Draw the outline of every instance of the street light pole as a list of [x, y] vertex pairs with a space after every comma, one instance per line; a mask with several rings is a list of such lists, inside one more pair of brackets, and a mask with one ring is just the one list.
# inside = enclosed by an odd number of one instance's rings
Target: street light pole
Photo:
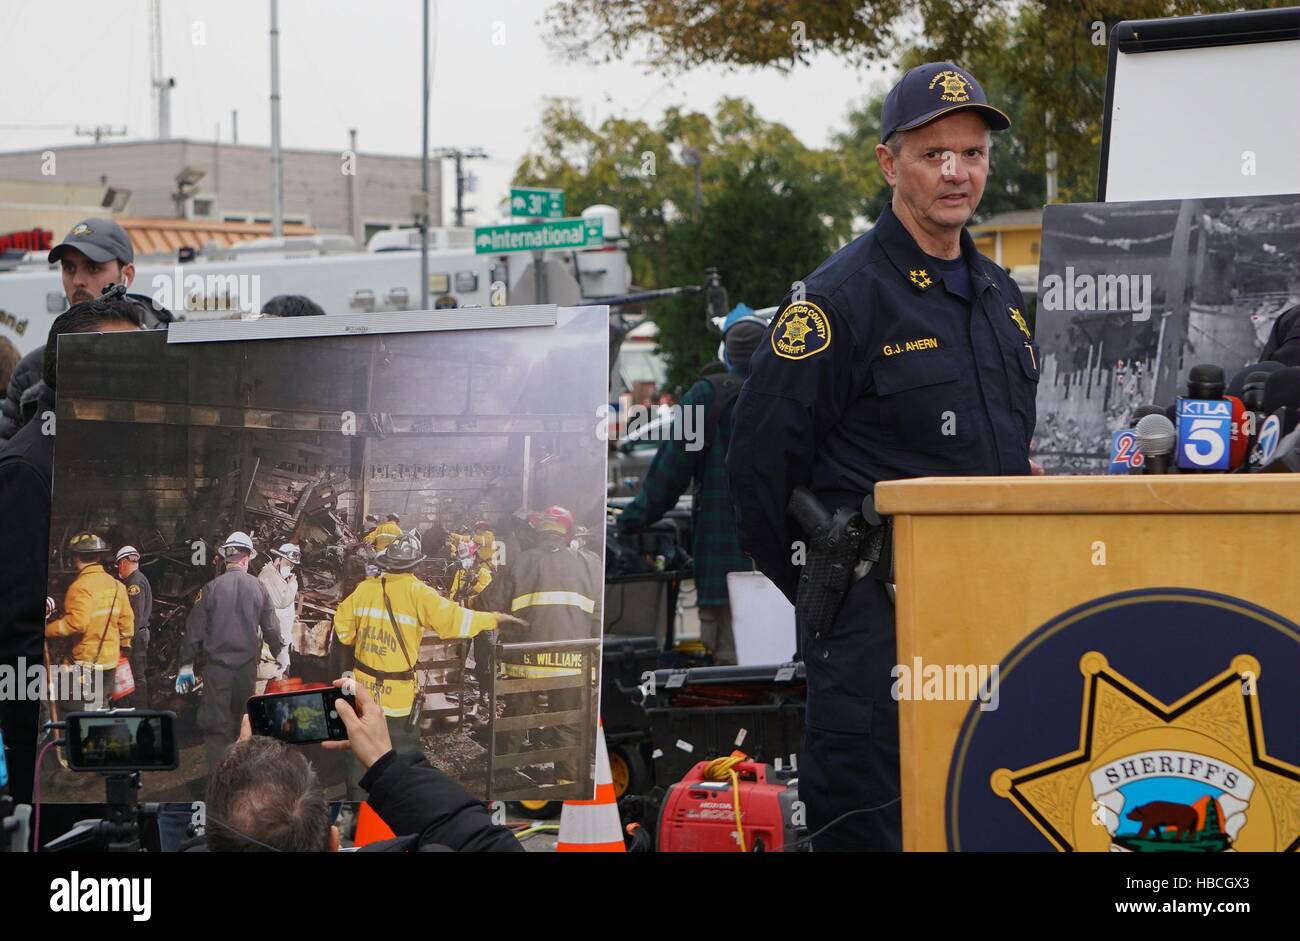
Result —
[[423, 0], [422, 41], [422, 73], [423, 77], [422, 110], [421, 188], [422, 198], [420, 221], [420, 271], [419, 304], [416, 309], [423, 310], [427, 308], [428, 286], [428, 232], [430, 203], [429, 194], [429, 111], [430, 86], [429, 65], [429, 0]]
[[278, 0], [271, 0], [271, 24], [270, 35], [271, 57], [271, 144], [272, 236], [278, 238], [283, 236], [283, 183], [280, 129], [279, 39], [278, 20]]

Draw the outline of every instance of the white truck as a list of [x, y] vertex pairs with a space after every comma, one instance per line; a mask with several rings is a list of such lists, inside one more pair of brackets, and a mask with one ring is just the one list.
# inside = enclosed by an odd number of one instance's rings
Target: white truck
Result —
[[[206, 251], [184, 265], [170, 259], [139, 259], [131, 293], [157, 298], [178, 319], [204, 319], [256, 314], [267, 300], [279, 294], [303, 294], [329, 313], [419, 310], [419, 232], [406, 229], [378, 232], [361, 252], [346, 235], [258, 239], [232, 248]], [[428, 305], [441, 307], [500, 306], [536, 303], [535, 271], [532, 253], [475, 254], [472, 228], [430, 230]], [[599, 204], [585, 209], [582, 216], [602, 219], [605, 241], [600, 247], [546, 253], [546, 301], [566, 306], [625, 296], [631, 276], [618, 211]], [[45, 263], [44, 253], [32, 253], [24, 264], [0, 273], [0, 336], [8, 337], [24, 354], [44, 344], [52, 321], [67, 308], [59, 268]]]

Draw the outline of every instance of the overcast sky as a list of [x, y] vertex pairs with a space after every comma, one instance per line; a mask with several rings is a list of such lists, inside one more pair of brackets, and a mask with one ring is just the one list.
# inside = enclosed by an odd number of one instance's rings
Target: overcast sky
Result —
[[[481, 186], [466, 202], [479, 210], [469, 220], [480, 224], [497, 220], [517, 162], [535, 138], [540, 103], [547, 96], [576, 96], [590, 121], [616, 115], [654, 120], [672, 103], [707, 111], [725, 95], [747, 97], [765, 119], [786, 124], [812, 147], [824, 145], [853, 105], [892, 79], [893, 70], [853, 68], [825, 54], [788, 76], [772, 70], [701, 69], [673, 78], [649, 73], [633, 61], [594, 67], [557, 60], [543, 42], [540, 21], [551, 0], [436, 0], [429, 146], [481, 146], [491, 158], [471, 162]], [[145, 0], [6, 0], [0, 9], [7, 89], [0, 101], [0, 151], [80, 142], [72, 126], [113, 125], [135, 140], [154, 136], [154, 114], [150, 90], [150, 4]], [[343, 150], [350, 126], [358, 129], [359, 150], [418, 156], [420, 147], [420, 0], [280, 0], [283, 146]], [[269, 0], [164, 0], [162, 7], [163, 69], [177, 81], [172, 97], [172, 136], [212, 140], [219, 123], [222, 140], [230, 140], [232, 110], [237, 110], [240, 143], [269, 144]], [[446, 207], [452, 205], [451, 166], [444, 167]]]

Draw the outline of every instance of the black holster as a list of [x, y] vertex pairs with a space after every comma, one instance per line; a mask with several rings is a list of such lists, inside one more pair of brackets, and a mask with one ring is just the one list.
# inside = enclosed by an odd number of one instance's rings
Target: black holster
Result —
[[807, 540], [806, 556], [798, 581], [796, 611], [799, 623], [816, 636], [828, 634], [854, 580], [868, 526], [861, 513], [851, 507], [841, 507], [831, 515], [812, 492], [803, 487], [797, 487], [789, 500], [787, 512], [801, 527]]

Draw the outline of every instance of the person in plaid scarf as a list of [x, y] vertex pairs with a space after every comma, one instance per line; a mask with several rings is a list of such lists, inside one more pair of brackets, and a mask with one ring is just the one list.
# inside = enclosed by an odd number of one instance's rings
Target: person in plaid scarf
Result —
[[[729, 314], [723, 325], [723, 339], [719, 357], [728, 370], [698, 379], [680, 402], [683, 416], [692, 408], [700, 420], [680, 422], [684, 428], [705, 428], [704, 441], [672, 432], [659, 448], [635, 498], [623, 511], [619, 524], [622, 531], [632, 533], [651, 525], [676, 505], [677, 500], [694, 482], [695, 492], [693, 525], [695, 577], [702, 640], [713, 652], [716, 664], [735, 664], [736, 657], [727, 584], [728, 572], [754, 570], [751, 561], [741, 550], [725, 464], [731, 433], [735, 398], [748, 371], [750, 358], [763, 336], [767, 322], [742, 303]], [[713, 408], [717, 426], [703, 419]]]

